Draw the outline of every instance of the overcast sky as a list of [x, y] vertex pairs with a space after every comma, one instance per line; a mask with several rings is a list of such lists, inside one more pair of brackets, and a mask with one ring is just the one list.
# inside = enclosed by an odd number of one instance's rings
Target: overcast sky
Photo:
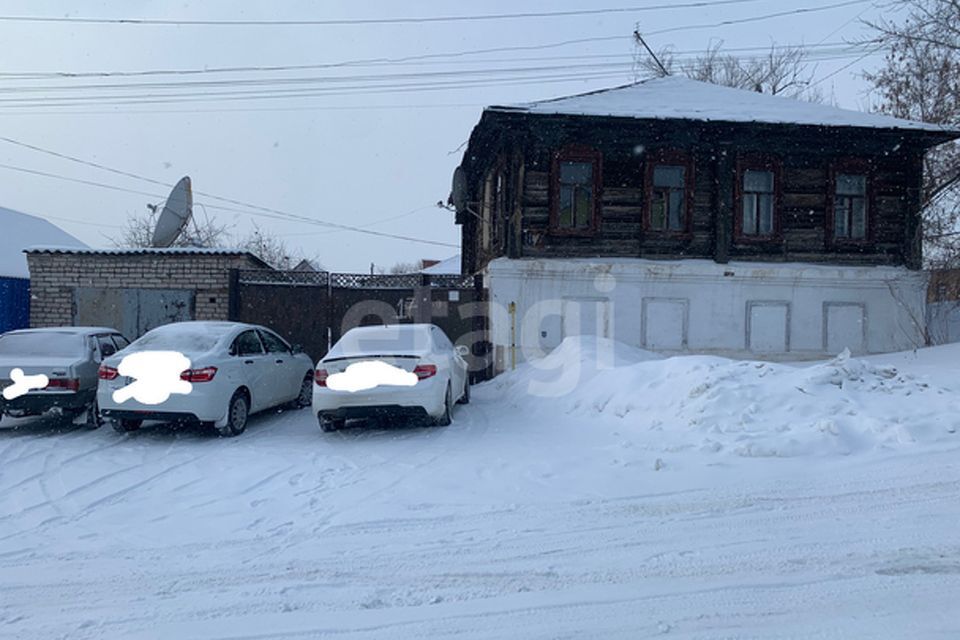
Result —
[[[654, 50], [670, 44], [680, 51], [700, 51], [720, 39], [730, 48], [764, 47], [772, 43], [813, 45], [822, 54], [815, 73], [827, 95], [841, 107], [867, 109], [871, 103], [861, 73], [880, 64], [883, 55], [825, 47], [870, 36], [859, 21], [878, 17], [878, 10], [868, 0], [815, 12], [706, 28], [691, 28], [798, 9], [841, 4], [844, 0], [721, 0], [706, 7], [515, 19], [276, 26], [164, 25], [8, 21], [7, 17], [140, 18], [180, 21], [286, 21], [431, 17], [677, 5], [693, 0], [554, 0], [550, 2], [489, 1], [481, 3], [422, 1], [146, 1], [85, 2], [67, 1], [1, 3], [0, 136], [171, 184], [184, 175], [192, 176], [194, 190], [297, 216], [456, 245], [459, 237], [450, 213], [433, 205], [447, 196], [452, 172], [484, 105], [538, 100], [633, 81], [633, 28], [638, 21]], [[110, 246], [127, 216], [165, 198], [166, 188], [0, 141], [1, 206], [45, 217], [92, 246]], [[293, 252], [317, 258], [329, 269], [353, 271], [423, 258], [447, 258], [459, 249], [326, 228], [196, 195], [197, 215], [211, 215], [243, 235], [256, 225], [280, 236]], [[18, 78], [12, 74], [63, 72], [124, 72], [311, 65], [375, 59], [382, 62], [338, 68], [85, 78], [46, 77]], [[144, 193], [133, 193], [27, 173], [13, 167]], [[176, 82], [173, 86], [90, 88], [94, 84], [123, 85]], [[477, 55], [471, 51], [511, 48]]]

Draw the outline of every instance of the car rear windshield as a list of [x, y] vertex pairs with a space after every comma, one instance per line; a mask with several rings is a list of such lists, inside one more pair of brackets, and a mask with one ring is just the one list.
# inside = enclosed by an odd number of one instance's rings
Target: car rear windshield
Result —
[[432, 344], [429, 331], [419, 327], [402, 327], [363, 328], [350, 331], [342, 337], [329, 353], [327, 357], [344, 357], [354, 355], [388, 355], [414, 353], [431, 350]]
[[170, 351], [193, 352], [206, 352], [212, 350], [219, 340], [228, 332], [230, 328], [173, 325], [169, 325], [152, 330], [132, 343], [125, 351], [129, 352], [142, 351]]
[[0, 356], [81, 356], [84, 352], [84, 336], [71, 333], [43, 332], [24, 332], [22, 333], [9, 333], [0, 337]]

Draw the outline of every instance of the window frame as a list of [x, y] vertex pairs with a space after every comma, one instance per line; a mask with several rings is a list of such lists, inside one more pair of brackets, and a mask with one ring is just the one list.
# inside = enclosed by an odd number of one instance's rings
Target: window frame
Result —
[[[867, 159], [854, 157], [845, 157], [836, 159], [830, 163], [828, 174], [827, 195], [827, 208], [825, 212], [825, 241], [827, 246], [831, 248], [855, 248], [871, 246], [875, 243], [874, 233], [875, 229], [874, 167]], [[856, 175], [863, 175], [866, 179], [864, 198], [866, 210], [865, 233], [864, 237], [859, 239], [850, 237], [842, 238], [835, 237], [835, 207], [837, 199], [836, 188], [837, 176], [841, 174]]]
[[[659, 237], [688, 238], [692, 236], [695, 184], [695, 167], [693, 155], [687, 151], [675, 149], [663, 149], [650, 152], [645, 159], [644, 178], [644, 195], [643, 226], [644, 232]], [[655, 169], [657, 165], [684, 167], [683, 226], [681, 230], [661, 229], [652, 228], [653, 182]]]
[[[560, 236], [591, 236], [596, 234], [600, 227], [600, 211], [602, 196], [602, 152], [591, 147], [576, 145], [571, 145], [556, 151], [553, 156], [551, 172], [549, 230], [551, 235]], [[589, 226], [584, 228], [564, 228], [559, 226], [560, 188], [560, 166], [561, 162], [593, 162], [593, 200]]]
[[[783, 171], [781, 157], [772, 154], [756, 153], [748, 153], [739, 155], [737, 161], [734, 190], [734, 243], [739, 244], [772, 244], [782, 242], [782, 219], [783, 215], [782, 200], [782, 179]], [[770, 234], [744, 235], [743, 230], [743, 200], [744, 192], [743, 183], [744, 175], [747, 170], [767, 171], [772, 172], [774, 181], [773, 190], [773, 211], [772, 230]]]

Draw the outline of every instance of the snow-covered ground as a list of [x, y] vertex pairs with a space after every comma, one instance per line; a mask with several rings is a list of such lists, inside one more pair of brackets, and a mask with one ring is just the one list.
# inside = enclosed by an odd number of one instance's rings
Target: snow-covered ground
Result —
[[635, 638], [661, 635], [678, 638], [948, 638], [960, 636], [960, 386], [960, 345], [861, 360], [847, 359], [801, 367], [691, 357], [662, 360], [624, 346], [570, 341], [546, 360], [475, 388], [471, 405], [458, 407], [452, 427], [364, 426], [322, 436], [307, 410], [254, 417], [245, 435], [226, 441], [194, 429], [151, 428], [123, 437], [107, 428], [92, 433], [49, 418], [0, 421], [0, 637], [21, 638]]

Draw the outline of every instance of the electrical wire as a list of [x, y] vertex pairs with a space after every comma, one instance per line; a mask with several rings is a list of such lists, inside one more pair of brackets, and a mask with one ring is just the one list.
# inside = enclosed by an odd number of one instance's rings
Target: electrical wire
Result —
[[177, 26], [340, 26], [402, 24], [419, 24], [543, 18], [574, 17], [591, 15], [612, 14], [703, 8], [760, 2], [764, 0], [701, 0], [693, 2], [640, 6], [559, 11], [490, 14], [455, 16], [401, 17], [388, 18], [269, 20], [201, 20], [142, 18], [91, 18], [76, 16], [0, 16], [0, 22], [23, 22], [114, 25]]
[[[209, 208], [253, 216], [288, 221], [293, 221], [316, 225], [343, 231], [350, 231], [374, 236], [432, 245], [459, 248], [459, 245], [409, 236], [375, 231], [360, 227], [331, 222], [248, 203], [238, 200], [195, 190], [196, 195], [246, 208], [212, 204], [208, 202], [203, 204]], [[126, 188], [95, 181], [87, 180], [44, 171], [0, 163], [0, 169], [4, 169], [32, 175], [149, 197], [160, 200], [166, 197], [162, 195]], [[44, 153], [117, 174], [158, 185], [170, 187], [173, 185], [140, 175], [116, 169], [24, 143], [3, 138], [4, 142], [9, 142]]]

